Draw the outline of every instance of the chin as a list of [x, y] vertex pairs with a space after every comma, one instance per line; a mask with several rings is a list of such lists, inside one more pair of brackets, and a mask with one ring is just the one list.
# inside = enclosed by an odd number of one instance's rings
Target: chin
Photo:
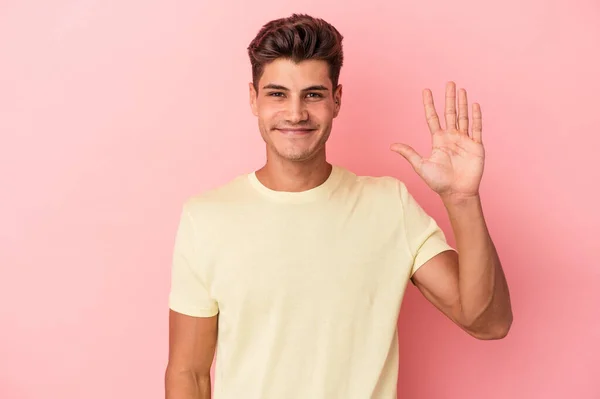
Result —
[[283, 151], [278, 154], [283, 158], [290, 161], [304, 161], [311, 158], [315, 155], [313, 151], [297, 152], [299, 151], [290, 152]]
[[272, 146], [271, 151], [276, 157], [284, 159], [290, 161], [295, 161], [295, 162], [307, 160], [315, 156], [318, 151], [316, 149], [308, 148], [285, 148], [285, 146]]

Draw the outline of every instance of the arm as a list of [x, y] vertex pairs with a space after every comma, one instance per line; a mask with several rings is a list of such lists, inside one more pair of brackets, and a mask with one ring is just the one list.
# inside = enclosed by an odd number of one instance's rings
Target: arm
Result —
[[[432, 136], [432, 152], [428, 158], [424, 158], [408, 145], [401, 143], [394, 144], [391, 149], [402, 155], [430, 188], [440, 195], [448, 213], [457, 243], [458, 255], [451, 251], [444, 251], [423, 263], [416, 264], [417, 270], [412, 277], [415, 284], [430, 301], [456, 323], [472, 335], [482, 339], [502, 338], [507, 334], [512, 323], [512, 313], [507, 283], [497, 254], [485, 222], [479, 194], [479, 186], [483, 175], [485, 154], [482, 138], [482, 116], [479, 104], [473, 104], [473, 125], [470, 133], [466, 90], [460, 89], [458, 97], [458, 115], [456, 103], [456, 85], [449, 81], [446, 87], [445, 121], [446, 129], [442, 129], [433, 101], [432, 93], [428, 89], [423, 91], [423, 100], [427, 122]], [[413, 212], [419, 207], [412, 205]]]
[[171, 288], [169, 296], [169, 349], [168, 362], [165, 373], [165, 399], [211, 399], [211, 384], [210, 371], [214, 356], [217, 339], [219, 310], [217, 301], [210, 295], [209, 286], [204, 278], [204, 258], [198, 249], [199, 245], [205, 245], [198, 233], [197, 227], [192, 216], [192, 206], [186, 204], [182, 212], [174, 244], [171, 280]]
[[499, 339], [506, 336], [512, 323], [512, 312], [508, 287], [499, 258], [486, 226], [479, 196], [460, 201], [444, 199], [444, 204], [448, 212], [457, 244], [458, 254], [452, 251], [446, 251], [434, 257], [418, 269], [413, 276], [413, 282], [429, 301], [458, 325], [474, 337], [481, 339]]
[[211, 384], [210, 371], [214, 356], [217, 338], [217, 324], [218, 316], [208, 317], [195, 317], [186, 315], [170, 310], [169, 315], [169, 348], [168, 363], [165, 374], [165, 399], [211, 399]]

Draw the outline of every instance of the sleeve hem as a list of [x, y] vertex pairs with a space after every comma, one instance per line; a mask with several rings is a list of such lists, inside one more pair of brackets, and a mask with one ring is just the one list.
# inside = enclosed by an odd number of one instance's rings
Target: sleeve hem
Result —
[[416, 271], [426, 263], [434, 257], [439, 254], [448, 251], [452, 251], [456, 252], [456, 250], [448, 244], [444, 242], [440, 242], [435, 245], [433, 245], [425, 251], [420, 251], [417, 257], [414, 262], [412, 269], [411, 268], [410, 278], [412, 278]]
[[186, 305], [176, 301], [170, 298], [169, 304], [169, 308], [175, 312], [195, 317], [211, 317], [216, 315], [220, 312], [217, 306], [213, 306], [203, 307]]

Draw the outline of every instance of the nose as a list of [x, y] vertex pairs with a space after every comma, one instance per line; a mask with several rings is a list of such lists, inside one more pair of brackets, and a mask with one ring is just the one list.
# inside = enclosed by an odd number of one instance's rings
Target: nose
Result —
[[297, 124], [308, 120], [308, 112], [305, 104], [302, 99], [296, 98], [292, 98], [288, 103], [286, 111], [286, 120], [291, 124]]

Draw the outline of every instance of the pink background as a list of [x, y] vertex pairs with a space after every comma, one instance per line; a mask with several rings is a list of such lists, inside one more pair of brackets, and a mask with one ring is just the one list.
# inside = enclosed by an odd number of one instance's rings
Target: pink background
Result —
[[515, 319], [511, 333], [504, 341], [476, 342], [450, 323], [411, 286], [400, 317], [401, 350], [400, 399], [600, 398], [600, 308], [598, 250], [598, 168], [600, 69], [600, 6], [596, 0], [483, 2], [474, 0], [438, 1], [305, 1], [295, 9], [281, 1], [178, 2], [65, 0], [39, 1], [1, 1], [0, 6], [0, 241], [0, 399], [163, 398], [163, 376], [167, 351], [167, 301], [172, 243], [181, 204], [186, 197], [258, 167], [264, 159], [264, 147], [247, 103], [250, 71], [245, 48], [264, 22], [295, 12], [308, 12], [333, 22], [345, 37], [344, 104], [329, 146], [330, 159], [361, 174], [392, 175], [404, 179], [415, 196], [449, 234], [449, 224], [439, 199], [420, 181], [403, 158], [387, 150], [390, 142], [404, 141], [427, 153], [430, 141], [421, 105], [421, 89], [431, 87], [441, 113], [444, 83], [451, 79], [468, 90], [469, 100], [482, 103], [487, 161], [482, 192], [488, 223], [503, 260], [512, 291]]

